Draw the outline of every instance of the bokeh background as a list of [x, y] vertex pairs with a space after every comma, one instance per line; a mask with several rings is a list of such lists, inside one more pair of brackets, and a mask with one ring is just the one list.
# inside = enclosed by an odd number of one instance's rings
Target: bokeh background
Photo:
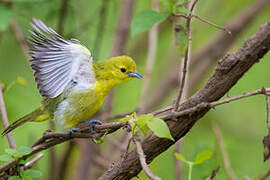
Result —
[[[259, 95], [216, 107], [202, 118], [182, 140], [181, 152], [187, 159], [192, 160], [202, 150], [213, 150], [213, 157], [204, 163], [194, 167], [192, 175], [193, 179], [205, 179], [215, 167], [221, 166], [215, 179], [228, 179], [225, 171], [222, 157], [212, 127], [212, 122], [217, 123], [221, 130], [225, 146], [232, 168], [239, 180], [247, 176], [255, 179], [269, 170], [270, 162], [263, 163], [263, 149], [262, 138], [267, 135], [265, 101], [264, 96]], [[62, 34], [66, 38], [75, 38], [79, 40], [90, 49], [95, 59], [100, 60], [109, 58], [110, 56], [117, 26], [119, 12], [122, 4], [122, 0], [93, 0], [89, 1], [77, 0], [67, 0], [66, 18]], [[27, 82], [27, 87], [16, 84], [4, 93], [5, 102], [10, 123], [30, 112], [39, 106], [41, 98], [35, 85], [31, 69], [16, 37], [13, 30], [8, 26], [0, 31], [0, 81], [6, 85], [10, 84], [19, 76], [24, 78]], [[28, 36], [29, 23], [32, 17], [39, 18], [52, 28], [57, 29], [63, 1], [51, 0], [1, 0], [0, 9], [4, 7], [11, 9], [12, 23], [17, 23], [24, 35]], [[159, 26], [156, 60], [154, 66], [149, 97], [146, 101], [150, 101], [152, 94], [159, 90], [159, 85], [180, 62], [174, 43], [172, 24], [168, 19]], [[205, 0], [199, 2], [196, 9], [196, 14], [222, 26], [233, 20], [241, 12], [261, 0]], [[229, 92], [230, 97], [241, 93], [270, 86], [270, 70], [270, 54], [268, 54], [245, 75]], [[115, 88], [115, 94], [113, 105], [112, 114], [122, 113], [132, 111], [139, 105], [142, 81], [136, 80]], [[134, 58], [138, 65], [138, 71], [144, 75], [147, 51], [147, 39], [148, 33], [144, 32], [134, 37], [128, 36], [128, 42], [124, 53]], [[41, 123], [28, 123], [14, 131], [13, 135], [17, 146], [29, 146], [41, 136], [43, 132], [49, 128], [49, 122]], [[151, 170], [163, 179], [174, 179], [175, 173], [174, 146], [173, 146], [154, 160], [150, 166]], [[202, 48], [221, 31], [197, 20], [193, 20], [192, 25], [193, 42], [192, 54]], [[245, 29], [244, 28], [230, 48], [229, 52], [235, 51], [242, 45], [244, 40], [257, 31], [259, 27], [270, 19], [270, 7], [268, 3]], [[76, 179], [77, 166], [80, 162], [81, 148], [81, 143], [90, 143], [90, 139], [75, 145], [68, 161], [68, 174], [64, 179]], [[45, 156], [33, 167], [42, 171], [43, 175], [41, 179], [50, 179], [54, 173], [59, 173], [56, 169], [52, 171], [50, 167], [50, 154], [45, 150]], [[152, 0], [137, 0], [134, 7], [134, 15], [146, 9], [151, 8]], [[156, 107], [164, 107], [170, 104], [177, 92], [177, 88], [173, 88]], [[67, 143], [56, 146], [56, 159], [60, 160], [68, 145]], [[9, 147], [5, 137], [0, 137], [0, 154], [4, 154], [4, 150]], [[203, 85], [214, 70], [214, 65], [205, 75], [203, 81], [191, 92], [193, 93]], [[188, 170], [186, 164], [182, 164], [181, 173], [182, 179], [187, 179]], [[99, 151], [109, 145], [110, 141], [100, 145], [92, 145]], [[89, 168], [95, 167], [98, 171], [97, 176], [105, 170], [93, 163]], [[103, 21], [102, 37], [98, 35], [100, 21]], [[148, 179], [142, 172], [139, 179]], [[118, 135], [110, 136], [118, 142]], [[89, 176], [84, 179], [96, 179], [96, 177]], [[89, 151], [88, 156], [97, 156]], [[112, 162], [108, 157], [103, 157], [108, 162]], [[160, 7], [161, 11], [166, 11], [165, 7]], [[0, 10], [0, 24], [2, 19]], [[0, 125], [0, 131], [4, 127]]]

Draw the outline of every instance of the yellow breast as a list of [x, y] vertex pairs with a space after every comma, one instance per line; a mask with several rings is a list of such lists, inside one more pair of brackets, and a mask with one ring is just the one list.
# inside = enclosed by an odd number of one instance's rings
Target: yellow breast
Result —
[[55, 120], [59, 122], [60, 126], [64, 128], [64, 129], [68, 129], [74, 127], [79, 123], [89, 119], [94, 113], [96, 113], [104, 101], [104, 100], [109, 92], [113, 87], [113, 85], [109, 83], [105, 83], [103, 82], [97, 81], [92, 89], [85, 91], [73, 92], [69, 95], [67, 99], [60, 103], [56, 113], [55, 114]]

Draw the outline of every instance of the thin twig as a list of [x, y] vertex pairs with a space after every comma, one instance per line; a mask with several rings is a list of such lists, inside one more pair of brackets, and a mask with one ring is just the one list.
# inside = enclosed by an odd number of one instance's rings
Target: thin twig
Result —
[[212, 128], [216, 138], [218, 144], [220, 148], [221, 153], [223, 158], [224, 168], [225, 166], [225, 171], [227, 175], [230, 180], [235, 180], [237, 179], [233, 170], [231, 167], [227, 151], [226, 150], [223, 140], [221, 131], [217, 124], [213, 122], [212, 124]]
[[269, 117], [269, 97], [268, 99], [269, 94], [267, 90], [268, 89], [262, 88], [262, 92], [263, 90], [265, 95], [266, 109], [266, 126], [269, 132], [270, 135]]
[[[141, 92], [140, 104], [139, 108], [142, 113], [145, 112], [146, 104], [149, 101], [146, 101], [149, 91], [150, 87], [151, 77], [156, 57], [157, 42], [158, 30], [158, 24], [155, 24], [150, 30], [148, 36], [148, 50], [146, 66], [144, 79]], [[158, 11], [158, 2], [157, 0], [153, 0], [152, 5], [152, 9], [156, 11]]]
[[24, 164], [23, 169], [24, 170], [32, 168], [33, 165], [40, 159], [45, 155], [42, 153], [39, 154], [31, 160]]
[[[61, 143], [65, 142], [74, 138], [92, 138], [96, 139], [102, 137], [105, 133], [109, 134], [125, 126], [126, 126], [127, 123], [120, 123], [117, 122], [113, 123], [108, 123], [101, 125], [96, 125], [95, 128], [95, 132], [91, 133], [89, 133], [89, 128], [85, 127], [81, 128], [78, 132], [72, 133], [72, 137], [70, 137], [70, 133], [68, 132], [46, 132], [37, 142], [36, 141], [32, 147], [32, 152], [29, 154], [23, 156], [18, 159], [19, 160], [23, 159], [24, 160], [37, 153], [44, 150], [49, 149], [49, 148]], [[16, 163], [18, 161], [13, 160], [11, 161], [6, 163], [0, 166], [0, 173], [8, 169], [13, 167]]]
[[[188, 63], [190, 60], [190, 55], [191, 51], [192, 43], [191, 25], [192, 16], [190, 14], [186, 21], [186, 30], [188, 38], [188, 42], [184, 57], [182, 69], [179, 74], [179, 77], [181, 77], [180, 84], [180, 86], [178, 94], [174, 107], [174, 111], [177, 111], [180, 103], [181, 101], [185, 86], [187, 73], [188, 71]], [[192, 13], [198, 0], [194, 0], [191, 5], [189, 10], [190, 10], [191, 14]]]
[[[3, 94], [4, 88], [0, 83], [0, 108], [1, 118], [3, 125], [5, 129], [9, 126], [9, 123], [6, 110]], [[6, 136], [7, 137], [10, 148], [15, 149], [16, 149], [15, 141], [14, 140], [11, 133], [7, 133]]]
[[142, 146], [140, 142], [140, 140], [138, 136], [139, 135], [134, 135], [132, 139], [136, 147], [137, 154], [138, 154], [140, 162], [141, 165], [143, 170], [148, 177], [153, 180], [162, 180], [159, 177], [153, 174], [147, 165], [144, 152], [143, 151]]
[[246, 97], [253, 96], [259, 94], [265, 94], [270, 92], [270, 88], [262, 88], [260, 89], [259, 89], [252, 91], [244, 93], [243, 94], [231, 97], [230, 97], [220, 100], [210, 103], [212, 107], [216, 107], [215, 106], [231, 102], [232, 101], [238, 100]]
[[216, 175], [218, 172], [220, 168], [221, 167], [217, 167], [217, 168], [213, 170], [211, 174], [206, 180], [213, 180], [216, 176]]
[[[208, 20], [201, 17], [197, 15], [193, 14], [190, 15], [192, 16], [190, 17], [195, 18], [203, 22], [212, 26], [225, 32], [229, 34], [230, 35], [232, 35], [231, 31], [224, 27], [218, 25], [212, 22], [208, 21]], [[173, 14], [173, 16], [180, 17], [184, 17], [182, 18], [188, 19], [189, 17], [189, 15], [183, 14], [175, 14], [177, 13]]]
[[[263, 9], [266, 9], [270, 3], [270, 0], [259, 0], [243, 10], [235, 16], [230, 19], [225, 27], [225, 28], [230, 30], [232, 32], [232, 36], [228, 36], [228, 33], [221, 32], [201, 47], [197, 52], [193, 53], [190, 63], [190, 71], [192, 72], [189, 83], [190, 84], [189, 89], [194, 90], [205, 76], [209, 70], [227, 51], [232, 45], [239, 36], [256, 18]], [[151, 98], [148, 103], [147, 107], [147, 111], [151, 110], [158, 106], [175, 88], [179, 87], [179, 68], [174, 66], [170, 67], [170, 72], [161, 82], [159, 86], [155, 88], [156, 90]]]

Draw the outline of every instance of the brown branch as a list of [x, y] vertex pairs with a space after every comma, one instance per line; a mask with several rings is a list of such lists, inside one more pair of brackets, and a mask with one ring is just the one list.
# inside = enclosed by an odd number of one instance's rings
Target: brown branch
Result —
[[141, 166], [143, 170], [148, 177], [153, 180], [162, 180], [159, 177], [153, 174], [147, 165], [144, 152], [143, 151], [142, 146], [140, 142], [140, 140], [138, 136], [139, 135], [135, 136], [132, 139], [136, 147], [137, 154], [138, 154]]
[[222, 155], [224, 165], [225, 169], [225, 171], [229, 179], [230, 180], [235, 180], [237, 179], [235, 174], [230, 164], [230, 162], [229, 157], [224, 144], [221, 131], [217, 124], [213, 122], [212, 124], [212, 128], [216, 138], [218, 144]]
[[[32, 152], [19, 158], [18, 160], [24, 159], [22, 160], [24, 160], [35, 154], [39, 152], [50, 148], [56, 145], [67, 141], [76, 138], [88, 138], [97, 139], [103, 136], [106, 131], [108, 135], [109, 134], [112, 133], [121, 128], [127, 125], [125, 124], [127, 123], [121, 123], [116, 122], [112, 123], [106, 123], [102, 125], [96, 125], [95, 128], [95, 132], [93, 133], [89, 133], [89, 129], [88, 127], [84, 127], [82, 128], [77, 132], [72, 133], [71, 138], [69, 132], [53, 132], [49, 131], [45, 132], [43, 136], [37, 141], [36, 141], [32, 147]], [[16, 165], [16, 161], [14, 160], [9, 162], [8, 162], [0, 166], [0, 173]]]
[[45, 155], [41, 153], [42, 154], [39, 154], [31, 160], [24, 164], [23, 169], [24, 170], [32, 168], [33, 165], [40, 159]]
[[[0, 84], [0, 109], [1, 119], [5, 130], [9, 125], [9, 123], [6, 110], [4, 99], [3, 95], [4, 89], [3, 85]], [[7, 137], [10, 148], [15, 149], [16, 149], [16, 145], [11, 133], [7, 133], [6, 136]]]
[[229, 34], [227, 35], [232, 35], [231, 31], [214, 23], [209, 21], [208, 20], [201, 17], [197, 15], [193, 14], [189, 15], [183, 14], [179, 13], [181, 14], [173, 14], [173, 16], [180, 17], [184, 17], [182, 18], [188, 19], [190, 15], [192, 17], [190, 18], [195, 18], [201, 21], [202, 22], [203, 22], [212, 26], [227, 33]]
[[[211, 102], [216, 101], [225, 95], [237, 82], [244, 74], [268, 52], [270, 48], [270, 21], [261, 27], [252, 37], [245, 41], [244, 45], [236, 52], [225, 56], [220, 60], [214, 74], [209, 79], [205, 86], [179, 106], [180, 110], [185, 110], [194, 107], [199, 104], [206, 102]], [[118, 161], [99, 178], [101, 180], [106, 179], [129, 179], [137, 175], [141, 170], [140, 163], [136, 151], [134, 150], [127, 154], [127, 158], [122, 161]], [[176, 141], [183, 137], [193, 126], [196, 122], [211, 109], [207, 107], [187, 116], [178, 117], [176, 122], [174, 119], [169, 119], [168, 125], [172, 135]], [[175, 143], [167, 139], [162, 139], [152, 135], [149, 135], [142, 143], [143, 150], [146, 156], [146, 160], [148, 163]], [[168, 112], [166, 116], [170, 117], [170, 112]]]
[[218, 166], [217, 168], [213, 170], [211, 174], [206, 180], [213, 180], [216, 176], [216, 175], [218, 172], [220, 168]]
[[[181, 102], [185, 87], [187, 75], [188, 75], [189, 67], [188, 65], [190, 61], [190, 56], [191, 52], [192, 42], [191, 25], [192, 16], [193, 15], [189, 14], [186, 20], [186, 31], [188, 39], [187, 43], [187, 47], [185, 53], [183, 61], [183, 65], [181, 70], [179, 74], [179, 79], [181, 79], [180, 82], [180, 86], [177, 98], [176, 99], [174, 110], [175, 111], [177, 111], [180, 104], [180, 102]], [[198, 0], [195, 0], [190, 3], [192, 3], [189, 9], [191, 13], [192, 13], [194, 9], [196, 4], [197, 4]]]
[[[232, 33], [231, 37], [227, 33], [221, 32], [213, 39], [203, 46], [204, 47], [192, 55], [190, 63], [190, 67], [191, 73], [189, 89], [194, 89], [198, 84], [204, 76], [209, 69], [217, 62], [217, 60], [223, 56], [229, 48], [235, 41], [239, 35], [241, 33], [245, 30], [247, 26], [251, 24], [261, 11], [270, 4], [270, 0], [260, 0], [255, 3], [249, 7], [244, 10], [235, 17], [233, 17], [225, 28], [230, 30]], [[177, 68], [172, 67], [171, 73], [163, 80], [161, 81], [160, 86], [156, 88], [157, 90], [147, 105], [147, 111], [151, 110], [161, 103], [168, 95], [172, 90], [178, 86], [179, 70], [178, 66]]]

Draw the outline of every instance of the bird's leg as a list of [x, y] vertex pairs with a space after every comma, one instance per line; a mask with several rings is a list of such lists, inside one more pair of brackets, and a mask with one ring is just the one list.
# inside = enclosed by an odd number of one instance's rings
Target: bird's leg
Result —
[[81, 129], [77, 127], [81, 125], [89, 124], [89, 129], [90, 133], [94, 132], [94, 127], [96, 124], [101, 125], [104, 123], [99, 120], [87, 120], [79, 123], [78, 123], [76, 127], [71, 129], [68, 133], [68, 137], [71, 138], [72, 138], [72, 133], [77, 132], [79, 131], [77, 130]]
[[99, 120], [87, 120], [85, 121], [81, 122], [76, 126], [80, 125], [89, 124], [89, 130], [91, 133], [94, 132], [94, 127], [96, 124], [101, 125], [104, 123]]

